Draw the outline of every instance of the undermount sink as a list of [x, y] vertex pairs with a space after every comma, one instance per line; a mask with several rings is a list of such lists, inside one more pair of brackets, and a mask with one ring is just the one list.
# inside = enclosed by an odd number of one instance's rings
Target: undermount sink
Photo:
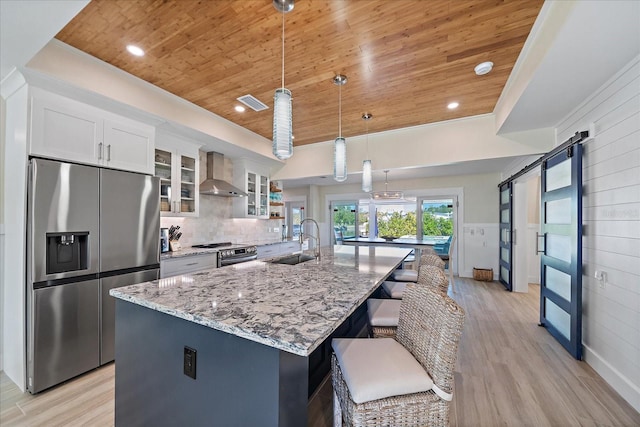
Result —
[[270, 261], [269, 262], [277, 264], [281, 264], [294, 265], [315, 259], [315, 257], [310, 255], [302, 254], [296, 254], [294, 255], [290, 255], [283, 257], [278, 258]]

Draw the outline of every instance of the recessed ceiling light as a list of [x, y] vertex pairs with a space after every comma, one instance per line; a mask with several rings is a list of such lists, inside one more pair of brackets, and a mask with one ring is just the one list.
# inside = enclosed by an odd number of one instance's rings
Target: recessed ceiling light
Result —
[[452, 102], [447, 105], [448, 110], [449, 109], [456, 109], [459, 105], [459, 103], [457, 102]]
[[245, 112], [246, 108], [240, 105], [237, 105], [233, 108], [235, 108], [235, 111], [240, 112], [240, 113]]
[[139, 47], [134, 45], [127, 45], [126, 49], [127, 49], [128, 52], [135, 56], [140, 56], [138, 57], [144, 56], [145, 52]]
[[477, 65], [474, 69], [475, 73], [478, 75], [484, 75], [488, 73], [492, 70], [493, 66], [493, 62], [487, 61], [488, 62], [483, 62]]

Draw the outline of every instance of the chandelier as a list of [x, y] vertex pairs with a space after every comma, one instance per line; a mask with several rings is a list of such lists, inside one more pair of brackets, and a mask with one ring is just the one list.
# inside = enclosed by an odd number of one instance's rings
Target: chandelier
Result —
[[394, 200], [403, 199], [404, 195], [402, 191], [392, 190], [388, 190], [388, 174], [389, 170], [384, 170], [385, 176], [385, 191], [376, 191], [372, 193], [373, 200]]

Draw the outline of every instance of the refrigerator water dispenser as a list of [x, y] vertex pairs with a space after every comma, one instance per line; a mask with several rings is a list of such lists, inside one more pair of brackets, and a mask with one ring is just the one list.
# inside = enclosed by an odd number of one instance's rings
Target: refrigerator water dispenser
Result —
[[88, 245], [89, 232], [67, 232], [65, 233], [46, 233], [46, 273], [51, 274], [82, 270], [87, 269], [89, 256]]

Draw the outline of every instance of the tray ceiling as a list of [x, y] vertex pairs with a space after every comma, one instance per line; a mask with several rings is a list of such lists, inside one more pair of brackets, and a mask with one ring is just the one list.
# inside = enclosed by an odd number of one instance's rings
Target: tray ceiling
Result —
[[[285, 15], [285, 86], [293, 93], [293, 128], [296, 145], [333, 140], [338, 134], [338, 87], [331, 82], [335, 73], [346, 74], [348, 82], [342, 89], [342, 134], [348, 137], [365, 133], [364, 112], [370, 112], [375, 117], [369, 123], [369, 132], [377, 132], [492, 112], [544, 1], [384, 0], [360, 0], [338, 1], [296, 0], [294, 11]], [[270, 0], [163, 1], [159, 0], [93, 0], [55, 37], [60, 40], [269, 139], [272, 135], [273, 93], [281, 84], [282, 14], [276, 11]], [[235, 112], [236, 98], [251, 94], [270, 108], [259, 113], [248, 108], [244, 113]], [[482, 61], [494, 61], [494, 71], [484, 76], [475, 75], [473, 68]], [[139, 45], [147, 54], [143, 57], [134, 57], [124, 49], [127, 44]], [[453, 100], [461, 103], [457, 110], [447, 110], [447, 104]]]

